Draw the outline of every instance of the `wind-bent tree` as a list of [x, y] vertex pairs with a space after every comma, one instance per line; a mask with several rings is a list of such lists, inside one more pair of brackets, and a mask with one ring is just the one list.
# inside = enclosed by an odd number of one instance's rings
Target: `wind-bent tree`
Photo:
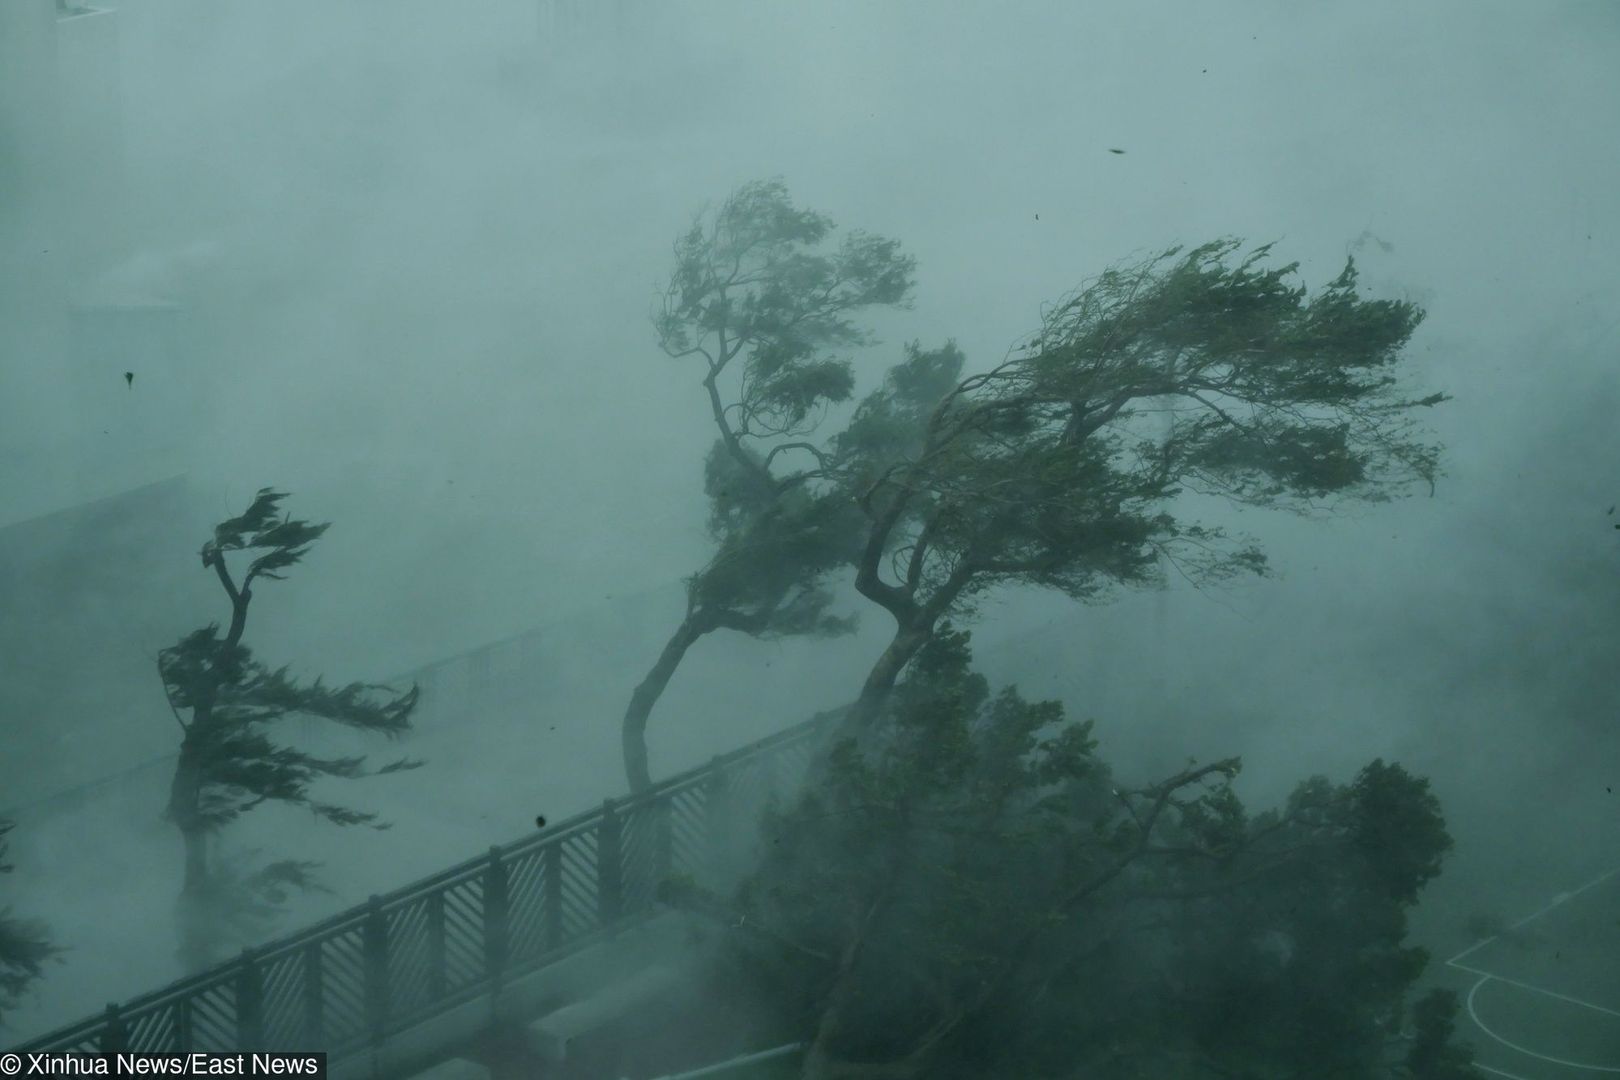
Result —
[[[4, 1024], [6, 1012], [13, 1008], [21, 994], [42, 974], [44, 962], [60, 951], [49, 942], [46, 927], [38, 921], [13, 916], [9, 908], [0, 908], [0, 1027]], [[0, 873], [14, 873], [14, 867], [6, 861], [8, 843], [5, 838], [15, 825], [11, 821], [0, 821]]]
[[[1184, 492], [1300, 511], [1344, 499], [1384, 500], [1415, 479], [1434, 484], [1439, 451], [1414, 436], [1413, 410], [1444, 401], [1444, 393], [1414, 399], [1400, 389], [1402, 351], [1423, 316], [1411, 302], [1360, 298], [1354, 262], [1314, 296], [1294, 281], [1296, 265], [1268, 266], [1269, 244], [1239, 256], [1240, 241], [1228, 239], [1110, 269], [1044, 315], [1042, 328], [1001, 364], [955, 381], [924, 414], [896, 405], [893, 380], [863, 402], [849, 431], [838, 440], [840, 464], [869, 520], [855, 586], [896, 620], [892, 640], [871, 671], [846, 722], [856, 732], [875, 719], [900, 673], [946, 618], [971, 612], [976, 597], [997, 585], [1030, 585], [1058, 589], [1079, 600], [1097, 600], [1112, 587], [1159, 584], [1166, 564], [1197, 581], [1265, 571], [1258, 548], [1172, 513], [1173, 500]], [[938, 378], [961, 362], [949, 348], [929, 354], [914, 351], [901, 375]]]
[[725, 628], [757, 637], [848, 632], [852, 622], [830, 615], [826, 574], [851, 562], [858, 548], [860, 522], [848, 501], [829, 490], [827, 450], [815, 440], [828, 406], [850, 399], [854, 382], [849, 363], [839, 352], [871, 342], [850, 316], [867, 308], [904, 305], [911, 290], [914, 261], [894, 241], [852, 230], [832, 245], [833, 221], [819, 213], [794, 206], [781, 180], [752, 182], [735, 191], [711, 216], [700, 216], [675, 245], [675, 265], [654, 322], [660, 347], [672, 358], [701, 364], [701, 383], [719, 436], [705, 463], [705, 490], [711, 504], [709, 527], [717, 549], [710, 562], [688, 578], [685, 616], [633, 693], [622, 721], [623, 755], [632, 791], [651, 785], [645, 738], [647, 719], [691, 645], [710, 632]]
[[968, 636], [944, 627], [919, 652], [886, 704], [884, 736], [867, 755], [846, 740], [804, 799], [768, 819], [764, 862], [734, 898], [707, 897], [690, 884], [672, 884], [665, 896], [724, 925], [729, 986], [779, 1016], [781, 1035], [810, 1042], [802, 1074], [810, 1080], [1153, 1078], [1341, 1076], [1351, 1080], [1478, 1080], [1449, 1034], [1455, 1001], [1439, 996], [1409, 1001], [1427, 955], [1406, 944], [1406, 913], [1452, 843], [1429, 785], [1396, 766], [1374, 761], [1346, 786], [1315, 778], [1299, 786], [1282, 809], [1251, 816], [1230, 787], [1237, 759], [1192, 765], [1155, 784], [1125, 785], [1097, 755], [1090, 723], [1068, 722], [1059, 703], [1026, 701], [1011, 687], [996, 695], [969, 667]]
[[[332, 689], [320, 679], [301, 685], [283, 668], [269, 669], [242, 642], [256, 582], [283, 579], [280, 572], [298, 563], [329, 526], [277, 515], [284, 493], [261, 489], [243, 515], [221, 522], [201, 550], [202, 568], [213, 572], [230, 602], [230, 621], [223, 633], [216, 622], [193, 632], [159, 654], [158, 668], [167, 699], [183, 732], [166, 812], [184, 841], [185, 865], [180, 901], [181, 958], [190, 970], [212, 962], [235, 934], [272, 910], [290, 888], [310, 888], [314, 863], [287, 859], [249, 870], [223, 857], [210, 841], [239, 816], [270, 800], [299, 806], [334, 824], [387, 828], [372, 815], [320, 800], [310, 789], [320, 777], [354, 778], [412, 768], [419, 764], [404, 759], [369, 773], [362, 757], [322, 758], [276, 742], [270, 733], [277, 722], [294, 715], [320, 718], [352, 728], [393, 737], [406, 732], [418, 699], [417, 687], [398, 694], [387, 687], [358, 683]], [[226, 556], [237, 553], [252, 557], [234, 575]]]

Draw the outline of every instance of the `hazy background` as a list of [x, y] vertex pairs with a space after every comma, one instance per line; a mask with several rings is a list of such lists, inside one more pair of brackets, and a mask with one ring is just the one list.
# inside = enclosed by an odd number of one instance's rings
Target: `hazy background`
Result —
[[[151, 662], [157, 650], [227, 609], [195, 554], [211, 527], [269, 484], [291, 492], [289, 511], [336, 524], [289, 580], [260, 587], [246, 638], [263, 658], [334, 679], [395, 677], [509, 636], [486, 700], [455, 689], [468, 664], [446, 663], [407, 748], [427, 769], [345, 786], [340, 795], [394, 820], [391, 832], [325, 829], [301, 816], [256, 812], [232, 843], [327, 860], [333, 895], [309, 898], [289, 920], [353, 903], [620, 792], [618, 715], [682, 609], [678, 580], [706, 558], [700, 464], [713, 434], [695, 372], [658, 353], [647, 318], [679, 230], [742, 181], [772, 175], [841, 224], [898, 237], [920, 262], [915, 306], [875, 321], [882, 344], [855, 357], [867, 389], [908, 339], [954, 339], [982, 366], [1036, 326], [1041, 306], [1127, 254], [1229, 234], [1272, 241], [1315, 288], [1355, 253], [1373, 292], [1417, 298], [1431, 313], [1410, 349], [1421, 383], [1456, 398], [1431, 416], [1449, 471], [1435, 495], [1314, 522], [1251, 511], [1229, 520], [1265, 541], [1278, 577], [1206, 595], [1180, 588], [1088, 609], [1051, 596], [1006, 595], [987, 607], [977, 637], [985, 671], [1097, 719], [1102, 750], [1130, 774], [1240, 752], [1245, 795], [1268, 802], [1314, 771], [1341, 779], [1380, 754], [1433, 777], [1459, 846], [1421, 913], [1423, 931], [1444, 948], [1484, 891], [1512, 918], [1619, 862], [1620, 538], [1606, 513], [1620, 496], [1619, 365], [1620, 10], [1609, 4], [1173, 4], [448, 0], [132, 0], [59, 16], [51, 0], [7, 0], [0, 21], [0, 620], [8, 663], [0, 722], [0, 809], [19, 820], [6, 904], [46, 917], [67, 953], [4, 1035], [24, 1037], [170, 979], [179, 839], [159, 818], [177, 735]], [[854, 639], [772, 645], [714, 635], [696, 648], [652, 718], [654, 774], [684, 767], [851, 697], [888, 628], [871, 608]]]

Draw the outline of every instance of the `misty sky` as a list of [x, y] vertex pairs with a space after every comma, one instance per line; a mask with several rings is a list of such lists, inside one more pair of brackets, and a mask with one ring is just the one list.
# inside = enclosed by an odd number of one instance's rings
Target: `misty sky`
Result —
[[[1183, 587], [1091, 610], [1054, 596], [1003, 596], [978, 629], [986, 669], [1098, 718], [1103, 752], [1144, 770], [1188, 756], [1244, 753], [1253, 791], [1273, 798], [1311, 771], [1343, 775], [1379, 753], [1413, 762], [1458, 809], [1459, 857], [1599, 816], [1550, 862], [1615, 861], [1620, 804], [1594, 794], [1614, 761], [1616, 594], [1620, 541], [1604, 512], [1619, 498], [1620, 283], [1620, 8], [1605, 3], [1344, 3], [603, 2], [584, 10], [524, 2], [138, 0], [116, 3], [116, 79], [87, 107], [17, 74], [0, 84], [9, 113], [62, 108], [23, 137], [3, 255], [0, 525], [184, 473], [204, 500], [173, 557], [185, 575], [208, 528], [270, 484], [293, 493], [290, 510], [336, 524], [288, 583], [264, 587], [250, 638], [264, 654], [340, 678], [390, 675], [531, 626], [589, 624], [596, 643], [543, 708], [565, 718], [555, 746], [538, 724], [493, 727], [420, 774], [452, 803], [492, 777], [566, 785], [565, 812], [617, 789], [617, 713], [680, 610], [675, 582], [707, 558], [700, 462], [714, 434], [696, 371], [660, 354], [648, 320], [679, 230], [742, 182], [780, 174], [798, 200], [844, 225], [898, 238], [919, 261], [915, 305], [871, 320], [882, 343], [855, 356], [863, 393], [909, 341], [959, 341], [972, 367], [990, 365], [1039, 323], [1040, 310], [1119, 258], [1229, 234], [1271, 242], [1314, 289], [1356, 255], [1371, 293], [1417, 299], [1430, 313], [1409, 349], [1418, 386], [1455, 398], [1427, 418], [1448, 449], [1437, 493], [1312, 522], [1253, 511], [1220, 519], [1263, 540], [1279, 576], [1204, 596]], [[676, 768], [800, 717], [764, 714], [848, 699], [888, 628], [871, 608], [858, 638], [827, 644], [702, 643], [652, 721], [654, 755]], [[175, 304], [186, 348], [135, 372], [77, 370], [41, 281], [80, 304]], [[522, 828], [479, 824], [530, 799], [475, 796], [421, 858], [486, 846]], [[82, 202], [63, 178], [91, 154], [114, 107], [116, 174]], [[433, 869], [384, 855], [366, 870], [372, 889]], [[131, 726], [132, 759], [172, 749], [172, 730]], [[157, 650], [187, 625], [133, 627], [130, 647]], [[1541, 806], [1541, 816], [1498, 834], [1494, 815], [1504, 805]], [[53, 1020], [96, 1009], [47, 988]], [[155, 678], [137, 686], [143, 716], [165, 717]]]

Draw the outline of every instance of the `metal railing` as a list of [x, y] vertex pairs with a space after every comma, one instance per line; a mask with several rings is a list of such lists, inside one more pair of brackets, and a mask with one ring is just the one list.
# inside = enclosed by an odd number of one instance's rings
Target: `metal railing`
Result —
[[659, 783], [643, 794], [615, 801], [474, 858], [200, 973], [18, 1046], [18, 1051], [232, 1051], [318, 1049], [339, 1055], [363, 1048], [537, 970], [654, 911], [659, 883], [677, 874], [713, 884], [729, 877], [764, 804], [803, 776], [818, 734], [833, 714], [823, 714]]

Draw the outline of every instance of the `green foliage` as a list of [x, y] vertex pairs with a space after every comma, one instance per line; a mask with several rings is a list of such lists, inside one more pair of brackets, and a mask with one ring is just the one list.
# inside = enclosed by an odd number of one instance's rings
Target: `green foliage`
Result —
[[926, 350], [917, 341], [906, 344], [904, 359], [889, 369], [881, 386], [862, 400], [848, 426], [832, 440], [842, 466], [853, 474], [855, 490], [863, 490], [877, 480], [883, 470], [916, 456], [924, 445], [928, 421], [933, 410], [957, 386], [966, 358], [953, 341], [936, 349]]
[[852, 629], [851, 621], [827, 614], [833, 598], [823, 583], [826, 574], [853, 561], [859, 521], [856, 510], [844, 499], [800, 485], [783, 488], [762, 483], [760, 473], [741, 467], [722, 441], [713, 447], [706, 463], [705, 487], [711, 502], [710, 530], [717, 552], [703, 569], [688, 580], [688, 595], [694, 610], [712, 613], [718, 624], [766, 638], [797, 634], [839, 634]]
[[1381, 500], [1411, 481], [1434, 484], [1439, 451], [1417, 437], [1411, 413], [1444, 400], [1443, 394], [1414, 398], [1401, 392], [1395, 370], [1423, 313], [1410, 303], [1361, 298], [1353, 263], [1314, 296], [1295, 280], [1295, 265], [1270, 266], [1268, 245], [1240, 254], [1238, 241], [1228, 239], [1112, 268], [1046, 312], [1040, 329], [1004, 362], [943, 387], [939, 376], [961, 367], [953, 346], [928, 354], [913, 346], [885, 386], [865, 401], [838, 445], [841, 464], [871, 523], [857, 584], [912, 631], [925, 633], [942, 617], [970, 610], [976, 593], [1008, 583], [1054, 588], [1083, 601], [1102, 598], [1116, 586], [1156, 585], [1169, 565], [1196, 582], [1264, 572], [1266, 559], [1253, 543], [1171, 513], [1174, 499], [1187, 491], [1247, 504], [1310, 511], [1326, 500]]
[[[1262, 813], [1244, 827], [1217, 830], [1242, 840], [1218, 847], [1219, 858], [1165, 864], [1157, 889], [1186, 897], [1168, 915], [1175, 959], [1155, 993], [1154, 1008], [1164, 1024], [1178, 1027], [1200, 1051], [1259, 1076], [1292, 1075], [1300, 1071], [1351, 1076], [1384, 1076], [1401, 1029], [1405, 996], [1428, 962], [1424, 950], [1406, 945], [1406, 911], [1452, 844], [1426, 781], [1378, 759], [1364, 768], [1350, 785], [1336, 786], [1318, 776], [1298, 785], [1282, 813]], [[1205, 822], [1193, 822], [1181, 832], [1194, 839]], [[1169, 832], [1166, 846], [1178, 846], [1176, 831]]]
[[310, 545], [329, 528], [329, 524], [314, 524], [282, 518], [278, 520], [275, 515], [286, 494], [266, 488], [259, 491], [245, 514], [216, 525], [214, 537], [204, 545], [201, 554], [204, 567], [223, 566], [222, 558], [225, 551], [260, 550], [266, 552], [252, 561], [244, 578], [243, 589], [259, 576], [281, 580], [276, 571], [288, 568], [301, 560]]
[[834, 226], [827, 216], [794, 206], [782, 180], [774, 179], [746, 184], [731, 195], [707, 221], [700, 217], [675, 245], [676, 264], [654, 323], [662, 348], [674, 357], [703, 356], [714, 378], [741, 356], [743, 369], [740, 387], [726, 420], [741, 438], [802, 433], [821, 405], [846, 400], [854, 387], [849, 364], [833, 351], [866, 343], [869, 337], [848, 316], [871, 306], [904, 304], [912, 286], [913, 260], [901, 254], [896, 241], [851, 231], [830, 251], [823, 246]]
[[1414, 903], [1422, 886], [1439, 874], [1442, 857], [1452, 844], [1445, 831], [1438, 800], [1429, 790], [1428, 780], [1411, 776], [1397, 765], [1387, 765], [1379, 758], [1362, 770], [1351, 790], [1353, 812], [1352, 835], [1359, 853], [1391, 899], [1407, 904]]
[[[804, 438], [814, 433], [826, 406], [847, 400], [854, 386], [849, 362], [837, 352], [871, 341], [851, 316], [870, 307], [903, 305], [909, 295], [914, 264], [893, 241], [853, 231], [829, 249], [833, 223], [823, 214], [794, 206], [783, 182], [776, 179], [745, 184], [676, 242], [676, 263], [655, 325], [662, 348], [674, 358], [703, 357], [712, 413], [721, 435], [705, 464], [705, 490], [711, 504], [710, 529], [718, 547], [714, 560], [691, 580], [692, 608], [707, 610], [710, 622], [762, 635], [843, 631], [849, 623], [824, 616], [830, 598], [821, 583], [825, 573], [852, 560], [860, 521], [851, 508], [825, 491], [827, 450]], [[802, 467], [779, 476], [777, 460], [797, 460]], [[724, 381], [740, 361], [740, 377]]]
[[1418, 1000], [1411, 1009], [1412, 1042], [1404, 1063], [1409, 1080], [1483, 1080], [1482, 1074], [1472, 1066], [1472, 1055], [1463, 1047], [1452, 1042], [1458, 1005], [1456, 994], [1446, 990], [1433, 990]]
[[827, 574], [852, 562], [859, 550], [861, 519], [839, 487], [829, 447], [816, 436], [828, 407], [850, 399], [855, 381], [845, 351], [872, 341], [853, 316], [870, 308], [906, 304], [915, 263], [891, 240], [852, 230], [833, 243], [833, 222], [825, 215], [795, 206], [781, 180], [750, 182], [734, 192], [711, 214], [701, 215], [675, 243], [675, 264], [653, 323], [661, 348], [674, 359], [702, 359], [702, 382], [719, 439], [706, 460], [704, 478], [716, 551], [709, 563], [687, 579], [687, 612], [655, 662], [633, 692], [622, 722], [626, 771], [633, 791], [650, 785], [644, 725], [690, 645], [713, 630], [730, 629], [761, 638], [847, 633], [854, 620], [831, 615]]
[[[62, 951], [50, 943], [46, 927], [40, 921], [13, 916], [9, 908], [0, 908], [0, 1027], [4, 1024], [5, 1013], [12, 1008], [30, 985], [42, 975], [45, 962]], [[7, 847], [6, 836], [15, 827], [10, 821], [0, 821], [0, 873], [13, 873], [15, 868], [6, 861]]]
[[[765, 863], [730, 902], [683, 884], [666, 898], [744, 928], [738, 962], [812, 1041], [809, 1075], [953, 1076], [1380, 1076], [1411, 1062], [1455, 1062], [1445, 999], [1427, 999], [1411, 1014], [1418, 1042], [1400, 1046], [1408, 991], [1427, 959], [1405, 943], [1405, 913], [1451, 843], [1427, 783], [1379, 760], [1346, 786], [1307, 780], [1279, 810], [1252, 815], [1230, 787], [1236, 760], [1192, 767], [1147, 787], [1119, 790], [1096, 754], [1090, 727], [970, 672], [968, 638], [949, 625], [996, 585], [1038, 585], [1091, 601], [1119, 586], [1160, 584], [1168, 566], [1198, 583], [1266, 571], [1255, 544], [1171, 512], [1185, 492], [1304, 512], [1345, 499], [1383, 500], [1412, 482], [1434, 484], [1439, 450], [1420, 439], [1413, 412], [1446, 399], [1403, 392], [1397, 369], [1423, 313], [1411, 304], [1360, 297], [1354, 263], [1312, 295], [1293, 266], [1229, 239], [1112, 268], [1043, 314], [1042, 328], [1000, 365], [968, 376], [960, 349], [913, 344], [834, 438], [811, 443], [821, 410], [851, 394], [839, 348], [867, 341], [841, 314], [823, 322], [825, 298], [874, 296], [824, 253], [831, 222], [791, 204], [775, 181], [746, 188], [683, 239], [657, 330], [671, 356], [700, 356], [720, 439], [706, 466], [717, 560], [691, 583], [691, 612], [775, 612], [782, 596], [852, 559], [859, 591], [896, 617], [897, 631], [803, 800], [768, 819]], [[742, 356], [739, 390], [723, 395], [718, 378]], [[805, 467], [781, 477], [771, 467], [790, 453]], [[867, 245], [873, 265], [895, 258], [897, 248]], [[839, 513], [852, 502], [864, 517], [856, 530]], [[770, 602], [749, 608], [750, 587]]]
[[[394, 737], [406, 732], [420, 696], [416, 686], [402, 692], [364, 682], [330, 687], [319, 676], [307, 683], [292, 678], [287, 667], [268, 668], [242, 642], [255, 579], [283, 580], [280, 572], [298, 563], [328, 527], [277, 514], [285, 494], [261, 488], [246, 513], [221, 523], [202, 549], [202, 564], [216, 575], [231, 607], [229, 628], [213, 623], [190, 633], [158, 655], [158, 668], [167, 699], [182, 730], [181, 748], [167, 812], [187, 841], [183, 949], [189, 964], [198, 964], [228, 936], [260, 928], [292, 888], [310, 888], [312, 863], [279, 860], [256, 868], [209, 850], [208, 838], [256, 807], [270, 801], [299, 806], [331, 824], [386, 828], [374, 815], [316, 798], [312, 787], [323, 778], [351, 779], [419, 767], [407, 758], [370, 771], [361, 757], [321, 757], [284, 744], [272, 736], [276, 725], [291, 715], [318, 718], [349, 728]], [[238, 552], [252, 555], [238, 582], [227, 556]]]
[[322, 758], [277, 743], [267, 729], [291, 715], [315, 717], [358, 729], [394, 737], [405, 732], [418, 700], [418, 688], [395, 695], [386, 688], [356, 682], [333, 689], [318, 679], [303, 685], [289, 677], [287, 668], [269, 669], [256, 660], [247, 646], [228, 647], [215, 624], [193, 633], [159, 655], [159, 671], [173, 707], [193, 712], [183, 740], [190, 764], [197, 768], [193, 819], [202, 827], [216, 830], [267, 800], [300, 805], [333, 824], [375, 824], [375, 816], [317, 800], [311, 796], [310, 785], [323, 775], [347, 779], [417, 767], [421, 764], [405, 758], [379, 770], [366, 770], [364, 758]]
[[1427, 997], [1408, 1013], [1404, 1002], [1427, 957], [1405, 943], [1405, 912], [1451, 843], [1428, 785], [1395, 765], [1372, 762], [1348, 786], [1308, 779], [1280, 809], [1251, 815], [1231, 787], [1237, 761], [1194, 767], [1145, 788], [1122, 788], [1098, 756], [1090, 723], [1069, 722], [1057, 702], [1028, 702], [1011, 687], [996, 693], [970, 667], [969, 636], [946, 625], [923, 646], [888, 702], [881, 726], [837, 744], [802, 800], [768, 817], [764, 862], [728, 905], [686, 884], [665, 899], [720, 916], [735, 930], [737, 964], [816, 1047], [810, 1057], [898, 1077], [1299, 1076], [1389, 1077], [1403, 1061], [1410, 1075], [1461, 1080], [1467, 1055], [1451, 1043], [1451, 1001]]

